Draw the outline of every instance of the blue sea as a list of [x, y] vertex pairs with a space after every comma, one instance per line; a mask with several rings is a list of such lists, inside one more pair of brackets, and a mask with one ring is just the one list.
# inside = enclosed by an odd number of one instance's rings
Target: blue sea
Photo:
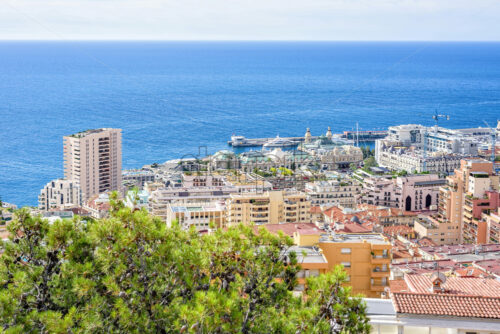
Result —
[[306, 127], [310, 127], [313, 135], [324, 133], [329, 125], [335, 133], [354, 129], [358, 122], [360, 130], [379, 129], [402, 123], [433, 124], [432, 116], [435, 111], [450, 115], [450, 120], [440, 122], [450, 128], [481, 126], [484, 120], [493, 125], [500, 116], [500, 43], [474, 43], [298, 42], [0, 42], [0, 195], [3, 200], [21, 205], [36, 205], [38, 192], [48, 181], [63, 176], [62, 136], [89, 128], [114, 127], [123, 128], [123, 167], [131, 168], [180, 157], [186, 154], [211, 153], [227, 147], [227, 141], [233, 133], [249, 137], [292, 136], [304, 134]]

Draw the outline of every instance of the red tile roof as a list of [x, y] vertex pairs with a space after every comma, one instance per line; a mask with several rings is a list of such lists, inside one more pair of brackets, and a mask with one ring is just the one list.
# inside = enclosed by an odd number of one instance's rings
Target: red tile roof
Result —
[[476, 318], [487, 318], [500, 319], [500, 297], [490, 297], [474, 296], [456, 295], [425, 293], [409, 293], [399, 292], [391, 295], [396, 312], [408, 314], [419, 314], [443, 316], [471, 317]]
[[[447, 277], [445, 283], [441, 286], [444, 290], [444, 294], [464, 295], [500, 297], [500, 282], [494, 279], [488, 278], [462, 277]], [[427, 275], [405, 275], [404, 279], [409, 289], [409, 292], [420, 293], [429, 293], [432, 286], [431, 277]]]
[[385, 234], [390, 236], [405, 235], [409, 234], [414, 233], [414, 229], [410, 227], [405, 225], [391, 225], [393, 226], [388, 226], [384, 227], [383, 232]]
[[313, 214], [318, 214], [322, 213], [322, 210], [320, 206], [313, 206], [311, 207], [309, 212]]

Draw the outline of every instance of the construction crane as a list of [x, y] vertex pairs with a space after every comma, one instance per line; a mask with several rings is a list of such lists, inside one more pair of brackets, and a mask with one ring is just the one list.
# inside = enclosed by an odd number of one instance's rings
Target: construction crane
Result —
[[[427, 127], [424, 131], [423, 150], [423, 172], [427, 172], [427, 146], [428, 136]], [[437, 110], [436, 108], [435, 113], [432, 117], [434, 119], [435, 123], [435, 132], [437, 132], [439, 119], [442, 118], [447, 120], [451, 119], [449, 115], [442, 114], [438, 114]]]
[[435, 113], [432, 117], [435, 121], [436, 130], [437, 130], [439, 119], [442, 118], [448, 120], [450, 119], [450, 116], [448, 115], [442, 114], [438, 114], [437, 110], [436, 108]]
[[486, 125], [489, 130], [490, 128], [491, 144], [491, 158], [492, 163], [495, 163], [496, 139], [496, 129], [489, 126], [489, 124], [485, 121], [483, 119], [483, 121]]

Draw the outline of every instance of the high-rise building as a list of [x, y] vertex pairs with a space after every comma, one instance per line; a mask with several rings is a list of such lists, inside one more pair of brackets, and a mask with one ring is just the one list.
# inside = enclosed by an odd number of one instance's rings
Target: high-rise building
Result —
[[88, 130], [64, 137], [64, 171], [65, 179], [74, 181], [82, 190], [82, 196], [84, 201], [95, 195], [108, 191], [121, 190], [122, 178], [122, 170], [121, 129], [101, 128], [103, 129]]
[[[454, 175], [447, 176], [447, 185], [440, 188], [439, 202], [438, 207], [438, 213], [430, 218], [434, 225], [436, 225], [435, 232], [439, 232], [439, 237], [436, 241], [438, 245], [445, 244], [455, 244], [473, 240], [464, 240], [464, 233], [465, 231], [470, 231], [473, 205], [472, 201], [478, 194], [482, 198], [487, 190], [498, 191], [498, 176], [494, 173], [491, 162], [485, 160], [475, 159], [469, 160], [462, 160], [460, 169], [456, 169]], [[470, 238], [467, 232], [466, 239]], [[464, 227], [464, 217], [466, 216], [465, 223]]]

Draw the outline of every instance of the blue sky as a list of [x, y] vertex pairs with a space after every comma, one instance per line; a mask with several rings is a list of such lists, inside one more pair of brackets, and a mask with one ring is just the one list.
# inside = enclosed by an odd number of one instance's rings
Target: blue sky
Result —
[[92, 40], [108, 39], [127, 40], [333, 40], [369, 40], [484, 41], [500, 41], [500, 0], [272, 0], [77, 0], [0, 0], [0, 39], [71, 40], [75, 39]]

